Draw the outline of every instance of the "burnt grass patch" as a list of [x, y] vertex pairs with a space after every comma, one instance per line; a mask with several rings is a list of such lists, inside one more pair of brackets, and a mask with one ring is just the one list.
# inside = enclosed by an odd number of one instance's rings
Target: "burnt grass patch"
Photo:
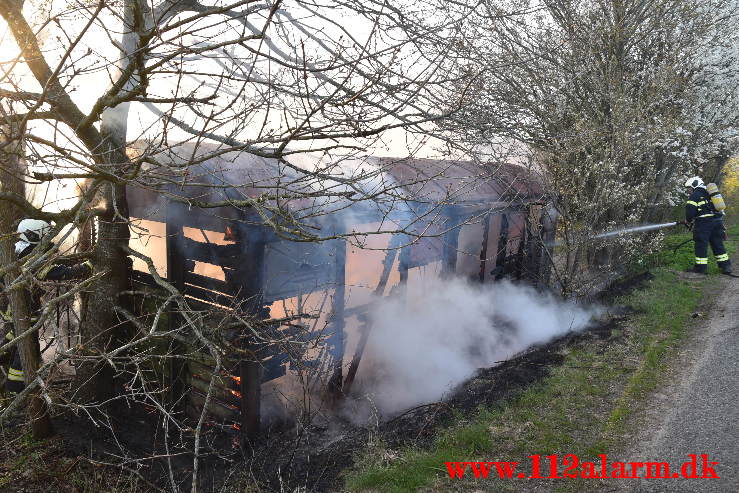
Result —
[[[343, 472], [354, 465], [354, 457], [369, 446], [371, 441], [380, 442], [389, 450], [399, 450], [406, 447], [426, 447], [431, 445], [440, 430], [458, 420], [474, 414], [481, 408], [493, 406], [510, 398], [547, 376], [552, 368], [562, 364], [568, 347], [584, 344], [595, 345], [598, 351], [624, 338], [625, 326], [622, 322], [635, 311], [627, 306], [617, 305], [607, 309], [607, 314], [583, 332], [568, 334], [545, 345], [533, 347], [523, 353], [490, 368], [481, 368], [467, 381], [451, 391], [442, 401], [421, 405], [377, 422], [372, 426], [358, 426], [345, 420], [338, 419], [325, 426], [311, 425], [296, 432], [295, 427], [276, 427], [268, 430], [246, 457], [250, 479], [257, 482], [267, 489], [276, 491], [301, 487], [311, 491], [340, 491], [343, 485]], [[611, 289], [614, 296], [622, 296], [639, 287], [652, 277], [647, 273]]]
[[618, 279], [611, 283], [594, 297], [595, 301], [603, 302], [627, 295], [633, 291], [642, 288], [649, 281], [655, 278], [654, 274], [647, 270], [630, 274]]
[[372, 426], [358, 426], [344, 420], [325, 426], [314, 425], [296, 433], [295, 428], [271, 431], [256, 445], [247, 461], [253, 479], [272, 490], [303, 487], [311, 491], [335, 491], [341, 489], [343, 481], [342, 472], [353, 465], [353, 455], [365, 449], [370, 439], [379, 439], [390, 449], [399, 449], [406, 446], [423, 446], [431, 443], [439, 429], [450, 424], [456, 417], [471, 414], [481, 407], [503, 400], [548, 374], [549, 368], [562, 362], [561, 348], [568, 344], [572, 337], [564, 337], [549, 345], [531, 350], [524, 354], [491, 368], [479, 369], [476, 375], [450, 393], [449, 397], [442, 401], [420, 405]]

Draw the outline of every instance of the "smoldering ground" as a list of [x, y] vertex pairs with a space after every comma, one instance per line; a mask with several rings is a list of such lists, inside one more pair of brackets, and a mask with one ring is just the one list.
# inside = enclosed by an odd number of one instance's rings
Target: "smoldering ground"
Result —
[[[337, 413], [343, 418], [360, 424], [389, 418], [417, 405], [442, 400], [445, 395], [474, 375], [478, 369], [492, 367], [535, 345], [544, 344], [568, 333], [582, 331], [602, 312], [601, 308], [563, 300], [525, 285], [504, 281], [489, 285], [476, 284], [460, 279], [428, 279], [421, 289], [394, 292], [391, 296], [376, 297], [366, 325], [372, 330], [350, 395], [344, 399], [338, 409], [330, 406], [322, 398], [325, 394], [315, 389], [310, 390], [290, 376], [263, 389], [266, 397], [263, 410], [266, 417], [305, 414], [305, 410], [298, 411], [307, 401], [314, 412], [313, 416], [321, 421]], [[344, 363], [346, 369], [352, 354], [347, 353]]]
[[491, 285], [473, 284], [460, 279], [434, 279], [424, 284], [424, 289], [378, 300], [370, 317], [372, 332], [358, 372], [353, 394], [346, 405], [347, 415], [360, 420], [367, 419], [376, 409], [382, 417], [388, 417], [414, 406], [442, 399], [445, 394], [472, 376], [478, 368], [492, 367], [534, 345], [546, 343], [567, 333], [585, 330], [602, 309], [562, 300], [524, 285], [504, 281]]

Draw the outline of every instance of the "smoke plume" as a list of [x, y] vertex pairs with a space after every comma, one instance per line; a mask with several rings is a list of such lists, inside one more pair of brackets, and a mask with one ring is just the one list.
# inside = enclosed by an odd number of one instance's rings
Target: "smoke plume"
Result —
[[585, 308], [524, 286], [505, 281], [489, 285], [476, 285], [457, 279], [426, 281], [423, 291], [378, 300], [371, 317], [372, 331], [358, 374], [355, 389], [368, 399], [385, 417], [416, 405], [439, 400], [447, 392], [473, 375], [477, 369], [494, 366], [533, 345], [545, 343], [566, 333], [585, 329], [599, 312], [598, 308]]

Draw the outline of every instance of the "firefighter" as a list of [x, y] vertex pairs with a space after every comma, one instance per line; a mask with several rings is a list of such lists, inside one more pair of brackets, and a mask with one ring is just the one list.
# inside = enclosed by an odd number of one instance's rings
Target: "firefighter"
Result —
[[708, 245], [710, 244], [721, 272], [725, 274], [732, 274], [731, 262], [724, 246], [724, 241], [725, 228], [723, 222], [723, 213], [716, 210], [701, 178], [696, 176], [687, 180], [685, 184], [690, 194], [686, 204], [686, 222], [693, 227], [693, 236], [695, 247], [695, 264], [689, 271], [701, 274], [707, 274], [708, 264]]
[[[35, 248], [51, 230], [51, 225], [46, 221], [34, 219], [23, 219], [19, 224], [17, 230], [19, 238], [15, 245], [16, 256], [20, 259], [30, 254]], [[92, 270], [89, 261], [72, 266], [58, 265], [51, 265], [41, 270], [36, 276], [37, 280], [57, 281], [81, 278], [89, 275]], [[24, 377], [19, 350], [16, 345], [12, 350], [11, 362], [5, 386], [6, 392], [17, 393], [24, 389]], [[29, 308], [34, 316], [32, 323], [36, 322], [36, 318], [41, 307], [40, 300], [40, 293], [26, 289], [26, 293], [29, 300]], [[6, 329], [6, 341], [14, 338], [11, 309], [9, 304], [7, 309], [2, 313]]]

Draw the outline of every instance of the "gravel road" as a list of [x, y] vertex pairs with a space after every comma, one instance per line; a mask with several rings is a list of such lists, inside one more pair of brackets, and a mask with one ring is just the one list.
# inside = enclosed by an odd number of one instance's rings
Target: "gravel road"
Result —
[[631, 448], [623, 453], [624, 461], [643, 461], [670, 462], [671, 474], [679, 471], [679, 466], [689, 460], [689, 453], [698, 455], [698, 475], [701, 475], [702, 454], [708, 454], [710, 462], [718, 462], [714, 470], [721, 479], [657, 479], [623, 480], [607, 490], [637, 493], [676, 492], [704, 492], [739, 493], [739, 278], [711, 276], [710, 281], [716, 284], [712, 289], [719, 295], [707, 316], [697, 316], [693, 321], [689, 343], [680, 356], [676, 370], [669, 377], [670, 383], [660, 390], [648, 407], [643, 424], [632, 441]]

